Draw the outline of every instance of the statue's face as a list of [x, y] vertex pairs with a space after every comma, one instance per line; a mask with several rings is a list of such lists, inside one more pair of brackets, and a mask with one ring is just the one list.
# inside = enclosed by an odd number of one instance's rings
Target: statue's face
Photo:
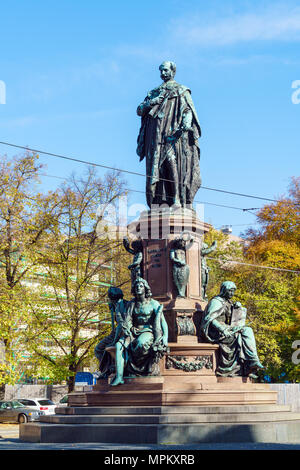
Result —
[[134, 290], [137, 295], [143, 295], [145, 292], [145, 287], [143, 283], [141, 282], [136, 282], [134, 289]]
[[174, 73], [169, 62], [165, 62], [159, 67], [160, 70], [160, 74], [161, 78], [165, 83], [174, 77]]
[[230, 299], [234, 296], [236, 289], [232, 287], [233, 288], [226, 289], [226, 298]]
[[119, 299], [114, 296], [110, 297], [109, 296], [110, 304], [112, 304], [113, 306], [117, 306], [116, 305]]

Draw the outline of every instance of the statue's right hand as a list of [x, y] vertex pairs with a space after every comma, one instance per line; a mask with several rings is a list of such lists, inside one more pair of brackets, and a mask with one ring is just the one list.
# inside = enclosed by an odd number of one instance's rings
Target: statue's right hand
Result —
[[237, 309], [242, 307], [242, 304], [241, 303], [237, 301], [237, 303], [236, 301], [233, 305], [233, 308]]
[[155, 98], [151, 99], [149, 102], [149, 104], [151, 107], [157, 105], [161, 104], [164, 98], [162, 95], [160, 95]]
[[232, 327], [233, 334], [234, 333], [235, 333], [239, 332], [243, 330], [243, 326], [236, 326]]
[[229, 337], [233, 336], [234, 333], [230, 330], [229, 329], [225, 329], [221, 331], [221, 334], [226, 338], [231, 338]]

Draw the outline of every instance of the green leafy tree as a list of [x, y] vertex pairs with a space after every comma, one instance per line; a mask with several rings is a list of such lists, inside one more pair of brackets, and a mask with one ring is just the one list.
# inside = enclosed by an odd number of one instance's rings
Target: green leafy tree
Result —
[[108, 287], [113, 284], [126, 290], [129, 279], [129, 271], [124, 267], [128, 265], [128, 257], [122, 245], [122, 240], [109, 236], [110, 227], [105, 227], [103, 220], [107, 206], [117, 203], [119, 197], [124, 194], [123, 185], [117, 174], [107, 174], [104, 180], [98, 177], [92, 168], [86, 176], [77, 181], [74, 176], [60, 188], [59, 192], [61, 216], [49, 229], [43, 241], [43, 248], [35, 252], [38, 262], [41, 276], [37, 287], [39, 302], [31, 301], [30, 307], [33, 320], [26, 331], [32, 366], [31, 375], [44, 373], [52, 380], [67, 380], [69, 392], [73, 390], [76, 373], [94, 357], [94, 348], [99, 339], [108, 333], [110, 326], [106, 321], [108, 316], [107, 295]]

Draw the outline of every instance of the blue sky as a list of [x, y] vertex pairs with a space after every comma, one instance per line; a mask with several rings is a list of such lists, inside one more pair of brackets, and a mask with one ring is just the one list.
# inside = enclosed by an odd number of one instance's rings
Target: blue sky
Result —
[[[49, 1], [15, 0], [1, 5], [1, 31], [0, 78], [6, 85], [6, 104], [0, 104], [0, 140], [124, 169], [144, 173], [145, 169], [136, 154], [136, 141], [140, 122], [135, 110], [148, 91], [160, 83], [158, 67], [163, 60], [174, 60], [177, 65], [177, 81], [191, 88], [203, 133], [199, 142], [201, 149], [201, 172], [204, 186], [275, 199], [285, 193], [291, 176], [299, 175], [300, 105], [292, 103], [292, 82], [300, 79], [300, 4], [295, 1], [233, 1], [171, 0], [144, 2], [139, 1], [53, 0]], [[223, 208], [205, 204], [204, 219], [218, 228], [225, 224], [233, 225], [233, 233], [238, 234], [257, 220], [253, 214], [239, 210]], [[263, 201], [200, 189], [195, 200], [242, 208], [254, 208], [263, 206]], [[85, 170], [83, 165], [41, 155], [40, 161], [48, 166], [45, 171], [50, 175], [64, 177], [75, 171], [78, 176]], [[143, 191], [146, 182], [142, 177], [125, 175], [128, 187]], [[44, 190], [53, 189], [60, 183], [59, 178], [42, 177]], [[129, 202], [146, 204], [144, 194], [131, 193]], [[1, 154], [13, 155], [19, 152], [0, 145]]]

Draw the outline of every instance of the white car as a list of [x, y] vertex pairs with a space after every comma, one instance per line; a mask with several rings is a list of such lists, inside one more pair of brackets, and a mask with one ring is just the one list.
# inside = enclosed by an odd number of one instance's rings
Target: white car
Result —
[[18, 398], [17, 401], [25, 405], [40, 411], [43, 411], [45, 415], [55, 414], [55, 409], [57, 406], [54, 402], [46, 398]]

